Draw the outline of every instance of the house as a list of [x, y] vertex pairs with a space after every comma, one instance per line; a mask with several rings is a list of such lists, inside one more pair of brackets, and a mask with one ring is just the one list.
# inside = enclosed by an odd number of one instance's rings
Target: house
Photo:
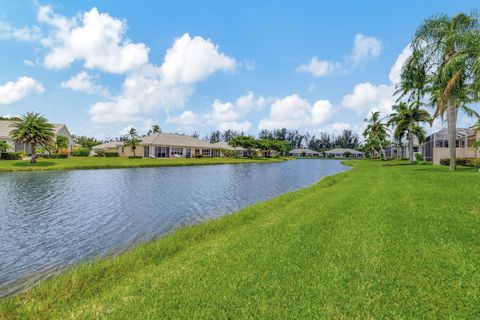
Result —
[[337, 148], [330, 150], [325, 152], [325, 153], [327, 157], [342, 158], [350, 157], [351, 158], [364, 158], [365, 154], [362, 152], [353, 149], [343, 148]]
[[235, 148], [229, 145], [228, 142], [220, 141], [212, 144], [215, 145], [213, 146], [220, 148], [222, 151], [222, 156], [224, 155], [223, 150], [226, 150], [235, 151], [235, 156], [240, 157], [248, 157], [248, 150], [247, 150], [242, 147], [237, 146]]
[[[422, 151], [424, 158], [424, 160], [433, 162], [433, 164], [440, 164], [440, 159], [446, 158], [450, 158], [450, 151], [448, 141], [448, 128], [444, 128], [439, 131], [432, 134], [426, 137], [422, 146]], [[475, 132], [474, 130], [463, 128], [457, 128], [456, 141], [456, 154], [457, 158], [479, 158], [480, 156], [479, 152], [475, 146], [475, 141], [480, 139], [480, 132]]]
[[[406, 141], [406, 142], [400, 145], [400, 146], [396, 143], [391, 144], [383, 149], [383, 153], [385, 158], [388, 159], [392, 159], [403, 158], [401, 159], [409, 158], [409, 148], [408, 141]], [[413, 149], [414, 155], [417, 153], [422, 153], [422, 149], [420, 144], [419, 143], [417, 138], [413, 138]]]
[[[221, 157], [221, 148], [210, 143], [190, 136], [178, 134], [164, 133], [156, 133], [141, 138], [141, 141], [136, 148], [135, 153], [136, 156], [141, 156], [145, 158], [156, 158], [205, 157]], [[119, 142], [115, 141], [96, 146], [92, 150], [103, 150], [107, 152], [118, 152], [119, 156], [124, 157], [133, 156], [134, 154], [131, 147], [126, 147], [123, 142]]]
[[319, 152], [304, 148], [296, 148], [298, 149], [293, 149], [289, 151], [289, 155], [295, 157], [318, 157], [321, 155], [320, 152]]
[[[0, 141], [4, 141], [8, 143], [11, 147], [6, 151], [11, 152], [15, 152], [24, 151], [28, 154], [32, 153], [31, 152], [31, 146], [22, 144], [15, 144], [11, 138], [10, 134], [13, 129], [12, 127], [13, 121], [5, 120], [0, 120]], [[65, 124], [53, 124], [54, 128], [55, 137], [60, 136], [58, 135], [64, 136], [68, 138], [69, 142], [68, 148], [69, 152], [72, 152], [75, 145], [74, 139]]]

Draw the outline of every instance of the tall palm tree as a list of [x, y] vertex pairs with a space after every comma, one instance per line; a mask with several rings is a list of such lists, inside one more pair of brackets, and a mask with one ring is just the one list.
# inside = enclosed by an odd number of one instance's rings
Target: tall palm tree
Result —
[[161, 129], [159, 125], [157, 124], [153, 124], [147, 134], [148, 135], [157, 133], [161, 133]]
[[396, 105], [392, 106], [393, 112], [389, 117], [387, 125], [395, 125], [394, 136], [397, 137], [402, 137], [406, 134], [408, 138], [409, 150], [409, 163], [414, 164], [414, 152], [413, 141], [415, 136], [421, 144], [425, 136], [425, 131], [420, 124], [426, 122], [431, 122], [431, 118], [429, 113], [423, 109], [415, 102], [408, 104], [405, 102], [401, 102]]
[[135, 152], [137, 147], [140, 143], [142, 141], [140, 137], [139, 137], [136, 129], [132, 127], [132, 128], [129, 129], [124, 142], [124, 146], [129, 147], [131, 147], [132, 152], [134, 157], [136, 157], [136, 153]]
[[38, 113], [29, 112], [19, 118], [19, 119], [13, 121], [12, 125], [13, 129], [10, 133], [11, 138], [15, 143], [30, 144], [31, 146], [31, 163], [36, 163], [36, 147], [40, 145], [44, 147], [52, 143], [54, 136], [54, 126], [46, 121], [48, 120]]
[[467, 15], [462, 13], [450, 18], [444, 15], [425, 20], [423, 24], [417, 29], [412, 42], [413, 54], [418, 54], [420, 59], [426, 64], [430, 85], [429, 92], [431, 99], [431, 104], [435, 107], [434, 118], [439, 117], [443, 119], [447, 113], [450, 154], [450, 170], [456, 170], [456, 130], [457, 114], [459, 109], [465, 111], [467, 115], [472, 116], [476, 112], [465, 105], [479, 100], [480, 80], [480, 30], [479, 21], [476, 14]]
[[380, 111], [375, 111], [377, 112], [372, 112], [371, 117], [368, 119], [363, 120], [368, 123], [367, 127], [363, 133], [364, 136], [367, 140], [367, 144], [372, 152], [372, 156], [376, 152], [381, 153], [386, 143], [387, 133], [388, 128], [386, 124], [382, 120], [380, 117]]

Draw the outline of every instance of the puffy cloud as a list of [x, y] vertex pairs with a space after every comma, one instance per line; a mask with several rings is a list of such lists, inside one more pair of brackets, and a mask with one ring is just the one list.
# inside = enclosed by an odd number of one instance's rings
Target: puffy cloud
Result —
[[195, 83], [206, 79], [215, 72], [231, 70], [235, 65], [235, 60], [218, 51], [218, 47], [208, 39], [206, 40], [201, 37], [191, 37], [185, 33], [182, 37], [176, 39], [171, 49], [167, 50], [163, 64], [158, 67], [148, 64], [129, 74], [124, 81], [120, 95], [113, 97], [110, 101], [96, 103], [91, 107], [90, 112], [93, 121], [100, 122], [108, 122], [127, 121], [131, 117], [141, 118], [159, 109], [168, 110], [183, 107], [188, 99], [193, 94]]
[[82, 60], [86, 68], [97, 68], [103, 71], [113, 73], [123, 73], [139, 67], [148, 62], [148, 48], [142, 43], [133, 43], [125, 37], [126, 22], [112, 17], [107, 13], [99, 13], [96, 7], [78, 17], [69, 19], [54, 13], [50, 6], [40, 6], [36, 19], [56, 29], [47, 38], [43, 38], [41, 43], [51, 50], [45, 55], [44, 64], [47, 68], [60, 69], [67, 67], [76, 60]]
[[69, 79], [61, 83], [61, 88], [68, 88], [76, 91], [80, 91], [89, 94], [102, 95], [100, 96], [109, 97], [110, 95], [108, 89], [102, 86], [95, 83], [95, 78], [90, 75], [87, 72], [83, 71], [73, 76]]
[[403, 65], [411, 54], [412, 52], [410, 45], [406, 46], [403, 50], [398, 56], [395, 62], [390, 71], [389, 76], [389, 80], [390, 80], [392, 84], [396, 84], [400, 82], [401, 78], [401, 73]]
[[263, 107], [266, 103], [266, 99], [262, 96], [256, 97], [254, 93], [251, 91], [245, 95], [240, 97], [236, 100], [235, 105], [240, 112], [243, 113], [247, 113], [253, 111], [262, 109]]
[[376, 38], [372, 36], [366, 36], [362, 34], [356, 34], [354, 41], [354, 45], [352, 53], [350, 59], [356, 64], [364, 61], [368, 59], [378, 57], [380, 54], [382, 47], [381, 42]]
[[235, 121], [232, 121], [228, 122], [223, 122], [218, 124], [217, 128], [222, 131], [230, 129], [231, 130], [242, 132], [247, 132], [251, 130], [252, 125], [249, 121], [239, 122]]
[[277, 100], [271, 105], [269, 117], [265, 119], [261, 119], [259, 125], [259, 129], [296, 128], [309, 127], [324, 123], [333, 115], [333, 108], [330, 102], [326, 100], [320, 100], [311, 105], [307, 100], [303, 99], [296, 94], [294, 94]]
[[178, 116], [170, 116], [170, 114], [167, 118], [167, 123], [177, 124], [183, 126], [192, 126], [199, 125], [200, 119], [194, 112], [190, 111], [184, 111], [183, 113]]
[[172, 48], [168, 49], [165, 57], [164, 62], [160, 68], [161, 75], [163, 80], [166, 85], [185, 84], [189, 84], [207, 79], [213, 73], [219, 70], [225, 70], [223, 71], [233, 70], [235, 66], [235, 60], [218, 51], [218, 46], [214, 45], [209, 39], [205, 40], [204, 38], [197, 36], [192, 38], [187, 32], [183, 36], [175, 40]]
[[28, 59], [26, 59], [23, 61], [26, 66], [34, 66], [35, 64], [34, 62]]
[[393, 85], [386, 85], [382, 84], [378, 85], [374, 85], [369, 82], [365, 82], [354, 85], [353, 93], [348, 94], [343, 97], [342, 105], [346, 107], [354, 110], [359, 113], [363, 113], [366, 111], [380, 111], [384, 113], [389, 113], [391, 110], [391, 106], [395, 101], [393, 95], [395, 91]]
[[28, 95], [34, 93], [40, 93], [44, 92], [44, 88], [42, 84], [30, 77], [23, 76], [18, 78], [15, 82], [10, 81], [0, 86], [0, 104], [10, 104], [14, 102], [18, 101], [22, 99]]
[[341, 64], [337, 62], [333, 62], [326, 60], [319, 60], [315, 55], [311, 60], [309, 64], [300, 65], [300, 66], [296, 68], [296, 72], [303, 72], [312, 74], [315, 77], [320, 77], [328, 75], [333, 73], [341, 68]]
[[12, 26], [8, 23], [4, 21], [0, 21], [0, 40], [8, 40], [13, 39], [21, 41], [38, 41], [41, 37], [41, 33], [40, 28], [36, 27], [37, 26], [32, 27], [28, 27], [16, 28]]

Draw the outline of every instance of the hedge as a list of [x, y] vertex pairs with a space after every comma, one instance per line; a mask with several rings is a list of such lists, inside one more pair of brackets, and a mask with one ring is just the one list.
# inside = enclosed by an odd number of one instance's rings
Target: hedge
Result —
[[119, 156], [118, 152], [105, 152], [105, 157], [119, 157]]
[[0, 159], [5, 160], [21, 160], [23, 156], [21, 152], [2, 152], [4, 153], [0, 153]]

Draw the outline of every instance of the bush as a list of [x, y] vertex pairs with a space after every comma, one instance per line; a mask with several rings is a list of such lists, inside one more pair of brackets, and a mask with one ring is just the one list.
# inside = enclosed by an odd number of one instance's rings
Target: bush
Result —
[[480, 169], [480, 159], [476, 158], [478, 159], [468, 159], [467, 162], [467, 166], [474, 167], [478, 169]]
[[465, 166], [467, 165], [467, 161], [469, 161], [465, 158], [457, 158], [456, 160], [456, 164], [461, 166]]
[[200, 158], [204, 157], [200, 154], [196, 155], [194, 155], [194, 158]]
[[424, 158], [422, 154], [418, 153], [415, 154], [416, 161], [420, 161], [419, 162], [424, 160]]
[[440, 159], [440, 165], [444, 165], [446, 166], [450, 165], [450, 159], [448, 158], [444, 158]]
[[119, 153], [117, 152], [105, 152], [105, 157], [119, 157]]
[[48, 155], [43, 155], [44, 158], [51, 159], [63, 159], [68, 158], [68, 154], [49, 154], [51, 155], [46, 154]]
[[0, 159], [5, 160], [21, 160], [23, 157], [21, 153], [19, 152], [2, 152], [4, 153], [0, 153]]
[[225, 149], [223, 150], [222, 151], [223, 155], [226, 157], [235, 157], [236, 153], [234, 150]]
[[72, 152], [72, 156], [79, 157], [88, 157], [90, 154], [90, 150], [87, 148], [86, 148], [80, 147], [82, 148], [77, 148]]
[[140, 156], [128, 156], [129, 159], [141, 159], [144, 157]]

